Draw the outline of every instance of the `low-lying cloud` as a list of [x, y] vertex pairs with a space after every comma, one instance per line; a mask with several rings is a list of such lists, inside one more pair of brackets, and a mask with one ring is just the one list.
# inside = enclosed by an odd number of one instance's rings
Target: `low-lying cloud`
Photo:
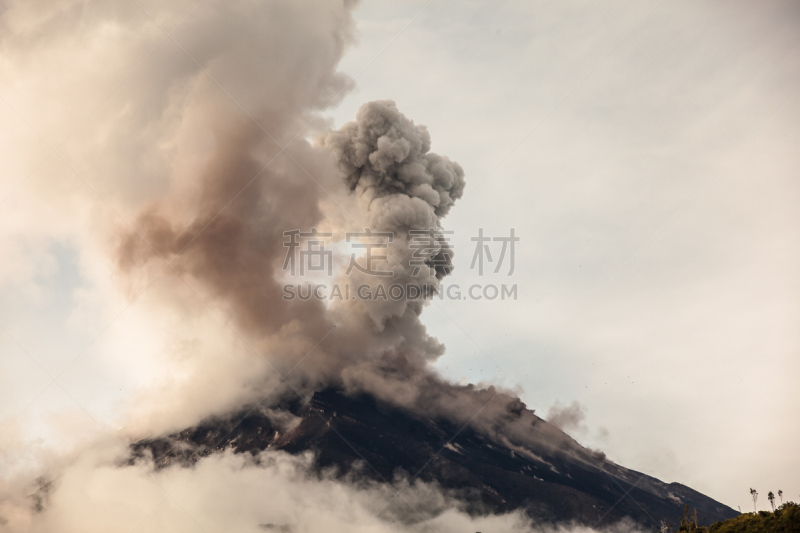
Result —
[[[190, 468], [171, 467], [156, 471], [145, 458], [133, 466], [119, 467], [112, 455], [85, 456], [61, 471], [57, 479], [45, 482], [55, 489], [42, 496], [41, 485], [31, 488], [32, 494], [17, 502], [3, 501], [0, 505], [4, 518], [3, 527], [11, 531], [82, 533], [121, 531], [233, 531], [250, 532], [277, 531], [298, 533], [367, 531], [378, 533], [492, 531], [528, 533], [587, 533], [595, 530], [587, 527], [534, 524], [522, 513], [470, 517], [460, 502], [435, 485], [398, 477], [390, 484], [336, 476], [331, 472], [314, 472], [310, 455], [293, 456], [280, 452], [267, 451], [255, 456], [228, 452], [209, 456]], [[634, 525], [623, 522], [602, 530], [610, 533], [639, 531]], [[47, 506], [39, 509], [40, 498], [44, 498]]]

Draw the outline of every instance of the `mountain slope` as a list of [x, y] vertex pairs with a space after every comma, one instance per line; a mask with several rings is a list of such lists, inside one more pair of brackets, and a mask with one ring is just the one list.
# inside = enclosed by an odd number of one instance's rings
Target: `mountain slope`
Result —
[[[267, 414], [256, 411], [224, 419], [209, 420], [198, 426], [167, 437], [140, 441], [133, 445], [134, 458], [150, 453], [159, 468], [178, 461], [187, 464], [205, 455], [231, 447], [236, 452], [257, 453], [268, 448], [282, 450], [294, 454], [313, 450], [318, 468], [336, 468], [342, 474], [352, 472], [385, 482], [398, 475], [436, 482], [464, 502], [472, 513], [502, 512], [523, 508], [533, 518], [550, 522], [575, 521], [588, 525], [607, 524], [627, 516], [647, 527], [657, 528], [661, 520], [678, 524], [685, 504], [698, 510], [698, 523], [709, 524], [739, 515], [736, 511], [683, 485], [676, 483], [666, 484], [656, 479], [621, 467], [582, 447], [564, 435], [570, 446], [555, 446], [542, 443], [524, 448], [498, 442], [468, 426], [460, 427], [446, 420], [430, 420], [378, 401], [367, 394], [352, 398], [332, 388], [315, 394], [307, 404], [290, 407], [301, 420], [292, 429], [281, 433]], [[552, 432], [555, 428], [536, 417], [536, 426]]]

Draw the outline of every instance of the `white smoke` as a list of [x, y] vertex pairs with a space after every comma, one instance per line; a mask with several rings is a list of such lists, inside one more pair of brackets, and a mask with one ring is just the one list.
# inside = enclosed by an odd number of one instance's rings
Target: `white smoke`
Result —
[[[338, 478], [330, 472], [313, 473], [310, 455], [293, 456], [280, 452], [263, 452], [259, 455], [223, 453], [204, 458], [192, 469], [172, 467], [154, 472], [146, 460], [134, 466], [119, 467], [113, 454], [102, 455], [98, 449], [94, 455], [81, 457], [53, 480], [36, 484], [17, 502], [5, 500], [0, 506], [5, 521], [2, 527], [10, 531], [79, 533], [149, 531], [218, 531], [315, 533], [321, 531], [348, 533], [359, 531], [381, 533], [492, 531], [527, 533], [588, 533], [595, 530], [587, 527], [536, 525], [521, 513], [472, 517], [461, 508], [461, 504], [435, 485], [398, 478], [389, 484]], [[602, 529], [609, 533], [632, 533], [639, 530], [633, 525], [624, 522]], [[43, 512], [25, 512], [39, 501], [45, 506]]]

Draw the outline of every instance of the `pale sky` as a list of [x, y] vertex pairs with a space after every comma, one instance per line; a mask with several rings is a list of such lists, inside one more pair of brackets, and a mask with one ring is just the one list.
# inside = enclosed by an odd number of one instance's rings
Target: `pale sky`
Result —
[[[333, 128], [353, 119], [364, 101], [392, 99], [406, 116], [429, 128], [433, 151], [459, 162], [466, 174], [466, 192], [442, 222], [453, 234], [456, 268], [444, 285], [516, 284], [517, 300], [435, 301], [421, 315], [430, 332], [448, 347], [435, 366], [448, 379], [514, 387], [528, 406], [544, 417], [552, 407], [579, 402], [587, 417], [569, 432], [582, 444], [603, 450], [615, 462], [666, 481], [683, 483], [732, 507], [751, 508], [749, 487], [759, 489], [759, 509], [767, 509], [766, 492], [782, 489], [787, 499], [800, 500], [800, 393], [800, 243], [800, 5], [794, 2], [497, 2], [413, 1], [392, 3], [366, 0], [354, 12], [357, 37], [338, 67], [356, 81], [340, 103], [322, 114]], [[181, 24], [196, 2], [182, 0], [169, 3], [141, 2], [152, 18], [132, 2], [87, 2], [85, 9], [41, 16], [21, 2], [2, 16], [13, 30], [0, 39], [0, 320], [0, 496], [12, 494], [17, 473], [29, 474], [113, 438], [117, 431], [165, 430], [241, 404], [263, 367], [236, 336], [187, 289], [173, 307], [168, 297], [182, 290], [159, 277], [135, 300], [143, 280], [121, 280], [109, 253], [119, 232], [147, 201], [169, 194], [198, 172], [211, 137], [182, 95], [207, 104], [209, 115], [241, 113], [224, 92], [217, 91], [164, 33], [177, 25], [176, 40], [198, 55], [209, 49], [208, 70], [257, 95], [261, 86], [247, 83], [273, 66], [236, 61], [251, 50], [225, 49], [226, 31], [209, 31], [200, 22], [211, 1]], [[479, 227], [490, 237], [518, 235], [514, 274], [475, 273], [470, 264]], [[258, 82], [281, 88], [282, 77], [264, 75]], [[302, 31], [328, 26], [321, 14]], [[42, 27], [38, 40], [17, 37]], [[91, 27], [94, 20], [122, 22]]]

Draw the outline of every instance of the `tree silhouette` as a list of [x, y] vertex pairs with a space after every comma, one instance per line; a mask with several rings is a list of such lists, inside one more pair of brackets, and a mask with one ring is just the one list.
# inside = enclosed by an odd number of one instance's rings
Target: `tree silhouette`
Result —
[[750, 491], [750, 493], [754, 503], [754, 512], [758, 513], [757, 512], [756, 503], [757, 501], [758, 493], [755, 489], [751, 488]]
[[773, 512], [775, 511], [775, 506], [774, 499], [775, 501], [775, 496], [771, 490], [768, 494], [768, 499], [772, 508]]
[[778, 494], [778, 495], [780, 499], [781, 505], [783, 505], [782, 494], [783, 494], [781, 489], [780, 491], [779, 489]]

